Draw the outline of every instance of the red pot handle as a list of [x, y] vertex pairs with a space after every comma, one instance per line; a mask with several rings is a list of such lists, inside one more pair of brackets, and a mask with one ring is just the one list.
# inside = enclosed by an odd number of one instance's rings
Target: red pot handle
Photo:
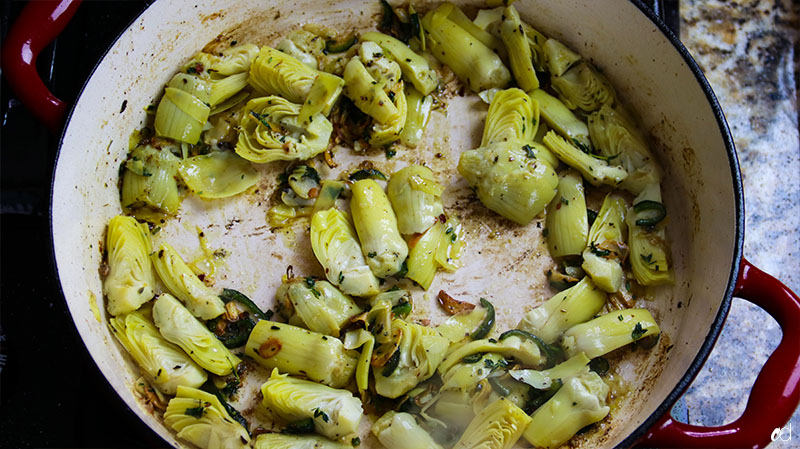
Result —
[[733, 295], [747, 300], [767, 311], [781, 326], [783, 334], [780, 344], [761, 369], [750, 394], [745, 411], [740, 418], [729, 424], [717, 427], [695, 426], [677, 422], [668, 414], [661, 418], [639, 442], [637, 446], [664, 448], [764, 448], [772, 441], [783, 436], [782, 428], [789, 420], [800, 402], [800, 298], [779, 281], [760, 270], [742, 258], [741, 267]]
[[26, 5], [10, 29], [2, 47], [2, 64], [3, 74], [22, 103], [42, 122], [55, 133], [59, 131], [66, 112], [67, 105], [50, 92], [40, 77], [36, 69], [36, 60], [41, 50], [53, 41], [63, 30], [74, 14], [81, 1], [77, 0], [33, 0]]

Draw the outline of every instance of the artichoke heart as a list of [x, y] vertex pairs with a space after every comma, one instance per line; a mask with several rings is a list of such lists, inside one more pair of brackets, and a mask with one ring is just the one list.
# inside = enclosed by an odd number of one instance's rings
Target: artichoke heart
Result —
[[563, 380], [563, 385], [554, 396], [550, 399], [531, 416], [530, 422], [524, 432], [524, 438], [535, 447], [548, 449], [559, 447], [570, 439], [582, 428], [599, 421], [606, 417], [611, 409], [605, 403], [610, 388], [598, 375], [587, 368], [579, 375]]
[[258, 46], [251, 44], [244, 44], [224, 49], [218, 54], [213, 54], [202, 52], [195, 55], [190, 62], [185, 65], [182, 71], [208, 81], [210, 86], [209, 101], [213, 114], [221, 111], [216, 107], [240, 92], [248, 85], [248, 74], [251, 63], [259, 52]]
[[315, 69], [319, 69], [319, 63], [318, 58], [321, 58], [325, 49], [325, 41], [323, 38], [305, 30], [301, 29], [292, 31], [282, 40], [276, 45], [276, 49], [291, 56], [310, 68]]
[[354, 183], [351, 188], [352, 195], [350, 206], [354, 224], [361, 243], [362, 252], [371, 270], [377, 277], [384, 278], [399, 272], [408, 254], [408, 247], [399, 232], [395, 214], [388, 199], [381, 186], [375, 181], [371, 179], [363, 179]]
[[624, 242], [624, 236], [627, 230], [627, 226], [625, 221], [626, 205], [624, 199], [615, 194], [608, 194], [589, 232], [588, 245], [584, 250], [582, 268], [592, 279], [596, 285], [606, 292], [613, 293], [619, 291], [624, 275], [621, 264], [627, 255], [627, 247]]
[[407, 322], [396, 317], [391, 324], [392, 333], [399, 329], [400, 339], [397, 349], [399, 353], [394, 370], [380, 369], [373, 370], [377, 394], [390, 398], [396, 398], [406, 393], [419, 383], [426, 380], [435, 374], [437, 368], [444, 358], [449, 345], [449, 340], [443, 336], [435, 329]]
[[188, 187], [199, 197], [209, 199], [230, 197], [245, 191], [254, 185], [259, 179], [258, 174], [251, 164], [234, 153], [229, 151], [216, 151], [211, 153], [188, 158], [181, 161], [178, 168], [182, 178]]
[[615, 92], [608, 80], [586, 61], [582, 61], [568, 70], [562, 76], [552, 76], [551, 85], [565, 105], [571, 109], [580, 109], [588, 113], [596, 110], [605, 104], [612, 104], [615, 100]]
[[146, 224], [139, 224], [133, 217], [115, 216], [109, 221], [106, 238], [109, 272], [103, 283], [103, 290], [108, 299], [107, 309], [111, 315], [119, 315], [134, 311], [154, 297], [155, 278], [149, 256], [151, 245], [149, 233]]
[[237, 154], [247, 160], [258, 163], [266, 163], [278, 160], [305, 160], [313, 157], [327, 149], [333, 126], [324, 115], [318, 113], [310, 117], [310, 123], [305, 127], [299, 120], [301, 106], [278, 96], [268, 96], [250, 100], [245, 107], [240, 125], [239, 137], [235, 149]]
[[447, 371], [442, 374], [442, 384], [441, 391], [453, 390], [466, 392], [470, 393], [474, 391], [480, 381], [489, 377], [495, 370], [487, 367], [502, 366], [503, 356], [497, 353], [487, 353], [482, 355], [474, 362], [468, 362], [462, 361], [451, 366]]
[[185, 143], [194, 144], [198, 142], [210, 112], [210, 102], [211, 88], [208, 82], [197, 77], [180, 73], [172, 78], [166, 87], [165, 92], [158, 106], [154, 123], [157, 136], [171, 138]]
[[327, 114], [333, 106], [341, 92], [341, 79], [336, 76], [317, 71], [292, 56], [264, 45], [250, 67], [248, 82], [258, 91], [271, 96], [279, 96], [295, 104], [304, 105], [308, 100], [316, 81], [319, 76], [337, 80], [338, 88], [331, 89], [323, 99], [317, 99], [319, 103], [324, 105], [322, 113]]
[[257, 449], [352, 449], [353, 446], [335, 442], [322, 437], [310, 435], [295, 435], [276, 433], [267, 433], [256, 436], [254, 448]]
[[142, 220], [157, 221], [166, 215], [171, 216], [177, 213], [180, 205], [181, 199], [177, 182], [179, 159], [171, 153], [168, 147], [157, 149], [151, 146], [135, 146], [124, 165], [125, 169], [122, 176], [121, 201], [124, 210]]
[[225, 312], [224, 304], [217, 294], [204, 284], [184, 261], [174, 248], [166, 243], [162, 243], [157, 251], [153, 252], [151, 258], [158, 274], [168, 291], [181, 300], [192, 314], [204, 320], [215, 318]]
[[285, 373], [304, 376], [314, 381], [337, 388], [345, 387], [352, 377], [356, 367], [358, 353], [344, 349], [341, 340], [291, 325], [262, 320], [258, 322], [252, 331], [246, 343], [245, 354], [267, 369], [275, 368]]
[[419, 165], [411, 165], [396, 172], [392, 175], [387, 185], [387, 195], [393, 208], [397, 214], [397, 226], [401, 234], [408, 235], [424, 232], [437, 222], [443, 211], [441, 196], [445, 188], [435, 180], [433, 172], [429, 168]]
[[229, 414], [218, 398], [212, 394], [194, 388], [179, 386], [177, 390], [177, 396], [170, 400], [164, 415], [164, 424], [177, 432], [177, 436], [203, 449], [244, 449], [249, 447], [250, 437], [248, 430], [234, 420]]
[[574, 356], [583, 351], [590, 358], [596, 358], [648, 336], [657, 334], [661, 331], [648, 309], [625, 309], [617, 311], [613, 311], [584, 323], [575, 325], [567, 330], [562, 338], [561, 345], [569, 356]]
[[542, 365], [546, 362], [546, 358], [540, 350], [536, 342], [518, 336], [512, 335], [505, 338], [500, 341], [496, 341], [493, 339], [480, 339], [455, 347], [451, 350], [438, 368], [439, 374], [445, 374], [455, 365], [460, 362], [466, 357], [480, 353], [486, 353], [490, 352], [499, 354], [505, 358], [513, 358], [522, 365], [538, 367]]
[[660, 183], [661, 179], [661, 171], [653, 155], [642, 136], [631, 119], [619, 108], [615, 109], [608, 105], [604, 105], [598, 110], [588, 116], [588, 128], [591, 139], [604, 157], [613, 158], [623, 166], [628, 172], [628, 176], [619, 186], [637, 195], [649, 184]]
[[538, 102], [527, 95], [522, 89], [512, 88], [497, 92], [491, 101], [487, 116], [482, 139], [481, 146], [485, 146], [503, 142], [516, 141], [530, 143], [537, 131], [539, 120], [539, 109]]
[[461, 154], [458, 166], [458, 171], [476, 191], [478, 198], [486, 207], [519, 224], [525, 225], [541, 212], [555, 195], [558, 178], [550, 164], [529, 156], [521, 143], [517, 142], [505, 142], [466, 151]]
[[558, 190], [556, 195], [547, 207], [546, 226], [548, 231], [547, 240], [551, 256], [558, 257], [573, 255], [579, 255], [587, 245], [587, 240], [589, 228], [584, 190], [580, 173], [573, 169], [569, 169], [559, 174]]
[[562, 76], [566, 71], [576, 63], [581, 60], [581, 56], [556, 39], [550, 38], [543, 43], [541, 47], [545, 63], [549, 72], [556, 77]]
[[502, 397], [479, 412], [469, 424], [459, 440], [453, 449], [477, 449], [481, 448], [504, 449], [510, 449], [522, 436], [531, 421], [530, 417], [510, 400]]
[[182, 349], [200, 366], [212, 373], [221, 376], [230, 374], [237, 367], [241, 360], [230, 352], [222, 343], [177, 300], [172, 296], [166, 293], [160, 295], [156, 300], [153, 307], [153, 319], [161, 334], [166, 340], [177, 345]]
[[443, 449], [417, 422], [413, 415], [408, 413], [389, 411], [380, 417], [371, 427], [371, 431], [376, 437], [382, 445], [389, 449]]
[[436, 73], [425, 58], [415, 53], [403, 42], [393, 37], [377, 32], [368, 32], [361, 35], [361, 41], [371, 41], [377, 43], [392, 60], [398, 64], [402, 72], [403, 78], [410, 82], [423, 95], [428, 95], [437, 87], [439, 80]]
[[606, 303], [607, 295], [592, 282], [589, 277], [585, 277], [575, 285], [558, 293], [542, 304], [525, 314], [517, 326], [517, 328], [538, 336], [546, 343], [555, 343], [562, 334], [573, 326], [588, 321], [599, 312]]
[[[643, 189], [641, 194], [634, 199], [632, 207], [627, 211], [626, 221], [628, 228], [628, 240], [630, 248], [630, 254], [629, 259], [634, 276], [638, 283], [646, 286], [669, 284], [674, 282], [674, 272], [671, 267], [671, 256], [666, 234], [666, 211], [662, 203], [660, 184], [650, 184]], [[660, 207], [664, 214], [657, 223], [649, 223], [653, 220], [648, 216], [649, 209], [641, 210], [644, 206], [651, 206]]]
[[343, 76], [345, 81], [344, 94], [362, 111], [373, 119], [373, 124], [370, 130], [370, 136], [369, 143], [374, 146], [386, 145], [399, 139], [405, 125], [407, 114], [407, 104], [404, 86], [401, 76], [401, 70], [399, 65], [385, 56], [380, 46], [374, 42], [368, 41], [362, 43], [357, 57], [353, 57], [347, 64]]
[[510, 62], [511, 70], [518, 85], [525, 91], [530, 91], [539, 87], [539, 82], [537, 78], [533, 64], [533, 54], [524, 31], [520, 17], [513, 5], [509, 5], [505, 9], [502, 16], [503, 20], [499, 28], [501, 38], [507, 49]]
[[312, 331], [338, 337], [341, 329], [349, 320], [353, 316], [363, 311], [349, 296], [343, 294], [329, 282], [308, 277], [309, 278], [293, 278], [283, 283], [277, 290], [276, 298], [281, 314], [291, 323], [296, 322]]
[[580, 171], [583, 177], [591, 184], [597, 186], [604, 184], [612, 186], [618, 186], [626, 179], [627, 173], [624, 168], [614, 165], [610, 165], [607, 161], [585, 152], [573, 145], [553, 131], [548, 131], [543, 140], [545, 145], [561, 160], [568, 165]]
[[369, 296], [378, 293], [378, 281], [366, 261], [354, 230], [349, 221], [347, 214], [334, 208], [318, 211], [312, 216], [310, 233], [312, 249], [317, 259], [324, 269], [327, 279], [333, 284], [339, 287], [343, 293], [358, 296]]
[[170, 395], [176, 394], [178, 386], [186, 386], [196, 388], [203, 384], [207, 379], [206, 372], [202, 369], [178, 347], [163, 338], [147, 313], [140, 310], [109, 319], [109, 326], [112, 332], [133, 358], [149, 382], [163, 393]]
[[339, 439], [353, 434], [357, 431], [363, 412], [361, 401], [346, 390], [337, 389], [309, 381], [292, 378], [285, 374], [279, 374], [278, 369], [274, 369], [268, 381], [260, 388], [263, 395], [263, 404], [269, 416], [287, 423], [292, 423], [309, 418], [313, 420], [315, 431], [323, 436], [333, 439]]
[[[449, 67], [468, 88], [474, 92], [478, 92], [492, 88], [503, 88], [511, 81], [511, 74], [498, 54], [484, 42], [456, 23], [452, 19], [458, 20], [463, 13], [459, 14], [460, 10], [452, 4], [445, 3], [434, 10], [429, 11], [422, 19], [422, 23], [425, 34], [425, 39], [429, 46], [431, 54], [438, 60]], [[497, 39], [487, 33], [481, 33], [487, 41]], [[471, 22], [467, 19], [464, 25]], [[476, 26], [477, 31], [483, 31]]]

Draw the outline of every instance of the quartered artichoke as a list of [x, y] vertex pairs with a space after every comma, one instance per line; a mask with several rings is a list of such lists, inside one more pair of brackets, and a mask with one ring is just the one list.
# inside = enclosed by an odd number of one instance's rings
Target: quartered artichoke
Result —
[[179, 73], [174, 76], [167, 85], [165, 92], [158, 106], [154, 123], [157, 136], [170, 138], [191, 144], [195, 144], [199, 141], [200, 135], [208, 118], [210, 111], [211, 88], [208, 82], [200, 78], [183, 73]]
[[613, 159], [627, 170], [628, 176], [619, 186], [638, 196], [648, 184], [658, 184], [661, 180], [661, 171], [652, 153], [646, 145], [645, 140], [632, 121], [620, 108], [615, 109], [608, 105], [604, 105], [599, 109], [588, 116], [588, 128], [591, 139], [602, 156]]
[[196, 388], [202, 385], [207, 379], [207, 373], [201, 368], [178, 347], [163, 338], [148, 314], [140, 310], [109, 319], [109, 326], [112, 332], [136, 362], [142, 373], [153, 386], [165, 394], [175, 395], [179, 386], [184, 386]]
[[177, 390], [177, 396], [170, 401], [164, 414], [164, 424], [177, 432], [177, 436], [203, 449], [244, 449], [249, 447], [250, 437], [247, 429], [233, 419], [216, 396], [194, 388], [179, 386]]
[[168, 291], [182, 301], [193, 315], [204, 320], [215, 318], [225, 312], [224, 304], [217, 294], [204, 284], [184, 261], [180, 255], [168, 243], [162, 243], [158, 249], [152, 253], [151, 258], [157, 272]]
[[262, 385], [263, 405], [270, 416], [286, 423], [293, 423], [306, 419], [312, 419], [315, 431], [323, 436], [333, 439], [339, 439], [353, 434], [357, 431], [363, 412], [361, 401], [346, 390], [337, 389], [306, 380], [296, 379], [280, 373], [275, 368], [268, 381]]
[[177, 181], [179, 164], [180, 160], [170, 152], [169, 147], [155, 148], [149, 145], [145, 146], [139, 145], [132, 150], [124, 165], [124, 173], [122, 174], [121, 203], [124, 210], [142, 220], [157, 221], [166, 216], [171, 216], [177, 213], [180, 205], [181, 199]]
[[354, 225], [360, 241], [363, 254], [369, 267], [376, 276], [382, 278], [393, 275], [400, 271], [408, 253], [408, 248], [399, 231], [396, 217], [388, 198], [379, 184], [371, 179], [364, 179], [355, 182], [351, 187], [352, 194], [350, 204]]
[[106, 238], [109, 272], [103, 283], [103, 291], [108, 299], [107, 309], [111, 315], [119, 315], [132, 312], [154, 297], [155, 278], [149, 256], [151, 249], [151, 242], [147, 225], [138, 223], [133, 217], [115, 216], [109, 221]]
[[200, 366], [212, 373], [221, 376], [229, 374], [235, 370], [241, 360], [230, 352], [222, 343], [177, 300], [167, 293], [160, 295], [156, 300], [153, 307], [153, 319], [161, 334], [166, 340], [175, 344], [181, 348]]
[[397, 215], [397, 226], [400, 232], [406, 235], [424, 232], [436, 223], [443, 212], [441, 196], [445, 188], [435, 180], [433, 173], [429, 168], [419, 165], [411, 165], [396, 172], [392, 175], [387, 185], [387, 195]]
[[356, 364], [358, 354], [353, 351], [346, 350], [339, 339], [291, 325], [262, 320], [254, 327], [246, 343], [245, 353], [266, 369], [278, 369], [284, 373], [304, 376], [314, 381], [337, 388], [345, 387], [352, 379]]
[[277, 289], [276, 298], [280, 313], [291, 324], [297, 324], [315, 332], [338, 337], [341, 329], [349, 320], [353, 316], [362, 312], [361, 308], [348, 296], [342, 293], [335, 287], [327, 281], [308, 278], [294, 278], [286, 281]]
[[524, 438], [531, 444], [537, 447], [550, 449], [559, 447], [570, 439], [582, 428], [599, 421], [606, 417], [611, 409], [605, 404], [609, 388], [601, 378], [595, 373], [585, 369], [581, 374], [563, 380], [563, 385], [554, 396], [550, 399], [531, 416], [530, 423], [524, 433]]
[[374, 42], [368, 41], [362, 43], [357, 57], [353, 57], [347, 64], [343, 76], [345, 81], [344, 94], [362, 111], [374, 120], [370, 130], [369, 144], [376, 146], [386, 145], [399, 139], [405, 125], [407, 114], [407, 108], [404, 84], [401, 78], [401, 69], [399, 65], [385, 56], [380, 46]]
[[338, 286], [343, 293], [359, 296], [375, 295], [378, 291], [378, 281], [367, 264], [355, 232], [346, 214], [334, 208], [316, 212], [312, 217], [310, 235], [313, 252], [324, 269], [327, 279], [333, 284]]
[[406, 413], [390, 411], [379, 418], [371, 427], [371, 431], [376, 437], [380, 443], [388, 449], [443, 449], [417, 422], [413, 415]]
[[461, 437], [453, 449], [474, 449], [485, 448], [510, 449], [519, 439], [531, 421], [530, 417], [510, 400], [502, 397], [479, 412], [468, 425]]
[[331, 123], [321, 112], [309, 117], [310, 123], [306, 124], [300, 120], [301, 106], [278, 96], [268, 96], [253, 99], [248, 102], [243, 111], [236, 151], [243, 158], [253, 162], [264, 163], [280, 160], [305, 160], [311, 158], [324, 151], [328, 146], [329, 139], [333, 128]]
[[378, 394], [390, 398], [396, 398], [407, 392], [419, 383], [432, 377], [444, 357], [449, 345], [449, 340], [442, 336], [435, 329], [411, 323], [397, 318], [391, 321], [392, 341], [385, 343], [376, 349], [372, 364], [376, 390]]

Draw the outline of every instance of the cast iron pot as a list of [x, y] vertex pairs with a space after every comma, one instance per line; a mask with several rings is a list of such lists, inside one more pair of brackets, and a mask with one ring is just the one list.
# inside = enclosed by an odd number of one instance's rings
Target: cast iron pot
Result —
[[[607, 420], [579, 439], [580, 447], [765, 447], [773, 431], [788, 422], [800, 399], [800, 299], [779, 282], [742, 258], [744, 211], [741, 177], [735, 150], [723, 113], [705, 77], [682, 44], [649, 9], [637, 1], [521, 0], [515, 4], [524, 20], [590, 58], [611, 80], [624, 102], [637, 111], [665, 170], [664, 196], [670, 215], [669, 231], [677, 282], [658, 291], [656, 300], [648, 304], [665, 333], [658, 347], [626, 357], [619, 362], [619, 374], [632, 388]], [[121, 35], [98, 64], [71, 111], [48, 91], [35, 72], [35, 56], [60, 32], [78, 8], [78, 0], [30, 2], [3, 43], [3, 70], [18, 95], [40, 119], [57, 132], [66, 118], [53, 183], [51, 216], [54, 252], [63, 293], [79, 333], [101, 371], [128, 406], [157, 433], [174, 446], [185, 446], [131, 392], [138, 370], [108, 331], [99, 269], [104, 228], [109, 218], [121, 212], [117, 184], [120, 163], [126, 158], [128, 135], [146, 122], [144, 108], [157, 96], [179, 65], [212, 40], [266, 43], [300, 23], [315, 22], [343, 29], [373, 25], [379, 9], [378, 1], [300, 1], [217, 0], [200, 3], [160, 0], [149, 7]], [[465, 187], [453, 170], [460, 151], [477, 146], [486, 109], [472, 96], [453, 99], [446, 116], [437, 116], [429, 128], [429, 146], [445, 153], [434, 169], [453, 192], [445, 205], [479, 216], [467, 224], [470, 251], [465, 266], [455, 275], [439, 275], [433, 288], [492, 298], [498, 309], [500, 329], [512, 327], [522, 313], [548, 294], [541, 268], [549, 264], [540, 230], [513, 228], [473, 205], [460, 206]], [[759, 374], [742, 418], [721, 427], [691, 426], [673, 421], [668, 411], [701, 368], [723, 325], [734, 295], [765, 308], [781, 325], [784, 337]], [[273, 294], [288, 261], [309, 250], [265, 229], [263, 192], [213, 203], [187, 198], [182, 207], [180, 223], [164, 226], [163, 235], [184, 253], [198, 249], [194, 225], [207, 229], [213, 244], [227, 247], [232, 254], [218, 277], [269, 306]], [[432, 150], [425, 148], [397, 156], [400, 162], [417, 158], [430, 161]], [[312, 259], [295, 262], [295, 270], [312, 274], [317, 268]], [[277, 168], [261, 167], [264, 177], [274, 176]], [[359, 158], [336, 155], [345, 164]]]

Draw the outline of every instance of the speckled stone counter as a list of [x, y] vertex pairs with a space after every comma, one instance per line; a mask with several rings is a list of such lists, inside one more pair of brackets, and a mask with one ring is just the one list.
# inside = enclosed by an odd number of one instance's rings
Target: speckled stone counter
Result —
[[[738, 152], [744, 184], [746, 219], [744, 254], [752, 263], [781, 280], [794, 291], [800, 291], [800, 140], [798, 132], [798, 58], [800, 54], [800, 3], [789, 0], [743, 0], [727, 1], [681, 0], [681, 38], [706, 74], [725, 112]], [[689, 423], [704, 425], [719, 425], [733, 421], [743, 413], [750, 389], [761, 366], [780, 341], [781, 333], [778, 325], [766, 312], [742, 300], [734, 299], [724, 330], [712, 354], [684, 398]], [[792, 431], [791, 441], [776, 441], [770, 447], [781, 448], [800, 447], [800, 410], [791, 419]]]

